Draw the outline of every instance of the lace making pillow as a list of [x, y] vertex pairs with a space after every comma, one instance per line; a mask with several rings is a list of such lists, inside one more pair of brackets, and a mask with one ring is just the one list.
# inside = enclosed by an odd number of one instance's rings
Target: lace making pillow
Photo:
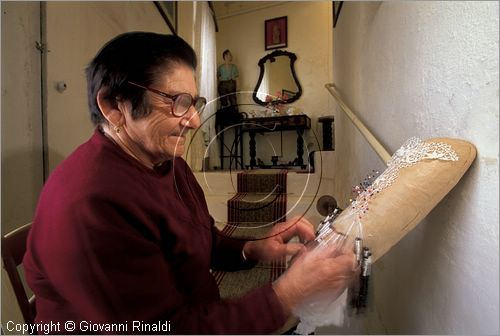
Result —
[[438, 138], [430, 139], [424, 142], [417, 138], [411, 138], [396, 152], [388, 163], [388, 167], [371, 185], [361, 192], [353, 203], [341, 213], [334, 223], [334, 227], [336, 231], [347, 235], [346, 243], [351, 244], [354, 238], [359, 237], [363, 238], [363, 245], [370, 247], [372, 254], [372, 262], [374, 262], [388, 251], [423, 219], [444, 197], [458, 182], [467, 170], [475, 158], [477, 152], [473, 144], [462, 140], [446, 138]]

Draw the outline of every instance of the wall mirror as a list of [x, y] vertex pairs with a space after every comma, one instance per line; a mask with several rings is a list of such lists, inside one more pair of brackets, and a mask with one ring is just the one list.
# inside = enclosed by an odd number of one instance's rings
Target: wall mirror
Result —
[[266, 98], [267, 94], [274, 97], [279, 93], [282, 96], [286, 95], [287, 99], [283, 103], [291, 103], [299, 99], [302, 93], [302, 89], [299, 82], [294, 68], [294, 64], [297, 58], [296, 54], [281, 50], [277, 50], [269, 54], [259, 60], [258, 64], [260, 68], [260, 74], [253, 94], [253, 98], [256, 103], [263, 106], [267, 105]]

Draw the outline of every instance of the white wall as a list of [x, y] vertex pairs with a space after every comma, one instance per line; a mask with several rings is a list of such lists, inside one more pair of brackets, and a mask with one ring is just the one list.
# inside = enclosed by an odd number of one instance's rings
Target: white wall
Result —
[[2, 186], [2, 202], [1, 221], [2, 233], [8, 232], [31, 221], [43, 180], [42, 141], [42, 118], [40, 85], [41, 81], [41, 68], [40, 53], [35, 47], [35, 42], [40, 40], [40, 6], [38, 2], [2, 2], [2, 35], [1, 42], [2, 64], [1, 128]]
[[[290, 105], [300, 109], [311, 118], [313, 131], [317, 133], [321, 144], [321, 129], [316, 125], [317, 117], [331, 114], [332, 105], [324, 88], [325, 84], [331, 81], [332, 45], [331, 33], [332, 29], [331, 6], [331, 1], [287, 1], [282, 4], [223, 18], [218, 20], [219, 30], [217, 34], [217, 64], [223, 63], [222, 52], [226, 49], [230, 49], [233, 56], [233, 63], [237, 65], [240, 73], [238, 91], [251, 92], [239, 95], [238, 104], [250, 103], [255, 104], [251, 97], [257, 83], [260, 70], [257, 61], [274, 50], [265, 51], [264, 38], [264, 26], [265, 20], [283, 16], [287, 16], [288, 31], [288, 47], [282, 49], [296, 54], [295, 70], [303, 91], [302, 97], [296, 102]], [[257, 136], [257, 154], [266, 164], [271, 164], [272, 147], [281, 153], [281, 142], [278, 134], [267, 134], [263, 136]], [[296, 134], [292, 132], [284, 132], [283, 158], [285, 162], [292, 161], [296, 156]], [[307, 162], [307, 144], [312, 149], [318, 149], [317, 143], [312, 132], [306, 132], [304, 142], [305, 146], [304, 161]], [[254, 109], [259, 110], [264, 110], [263, 106], [255, 105], [251, 107], [242, 106], [239, 110], [246, 111]], [[248, 156], [248, 138], [245, 139], [245, 156]], [[248, 157], [244, 160], [248, 164]]]
[[[498, 2], [415, 2], [344, 2], [337, 26], [334, 31], [334, 80], [348, 104], [392, 153], [408, 138], [415, 135], [424, 139], [439, 136], [466, 139], [477, 146], [478, 157], [461, 181], [415, 230], [408, 235], [374, 266], [374, 305], [368, 314], [343, 332], [406, 334], [499, 334], [499, 249], [498, 236], [499, 214], [498, 145], [499, 105]], [[384, 166], [366, 142], [339, 109], [336, 113], [337, 133], [337, 150], [333, 166], [336, 172], [335, 195], [345, 202], [351, 186], [358, 183], [372, 170]], [[325, 328], [322, 332], [336, 332], [334, 328]]]
[[[42, 118], [40, 85], [41, 81], [41, 66], [40, 53], [35, 47], [35, 41], [40, 41], [40, 4], [36, 2], [1, 2], [1, 57], [2, 61], [1, 68], [2, 72], [1, 83], [2, 92], [1, 97], [1, 231], [3, 235], [31, 221], [43, 180], [42, 139]], [[22, 315], [17, 304], [13, 304], [16, 300], [6, 272], [2, 266], [1, 275], [1, 319], [3, 326], [6, 321], [23, 322]]]

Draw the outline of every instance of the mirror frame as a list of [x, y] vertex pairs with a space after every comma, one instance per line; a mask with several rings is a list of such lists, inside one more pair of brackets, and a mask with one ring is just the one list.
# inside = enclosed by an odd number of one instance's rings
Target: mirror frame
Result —
[[291, 98], [290, 98], [283, 102], [287, 104], [294, 102], [300, 98], [302, 94], [302, 88], [298, 79], [295, 71], [294, 64], [297, 58], [295, 54], [291, 52], [280, 50], [276, 50], [271, 53], [265, 56], [259, 60], [258, 64], [260, 68], [260, 74], [256, 86], [252, 95], [253, 100], [260, 105], [265, 106], [268, 104], [264, 101], [261, 101], [257, 96], [258, 89], [261, 85], [265, 70], [264, 65], [266, 61], [271, 60], [278, 56], [285, 56], [289, 57], [290, 61], [290, 65], [292, 76], [296, 83], [298, 88], [297, 93]]

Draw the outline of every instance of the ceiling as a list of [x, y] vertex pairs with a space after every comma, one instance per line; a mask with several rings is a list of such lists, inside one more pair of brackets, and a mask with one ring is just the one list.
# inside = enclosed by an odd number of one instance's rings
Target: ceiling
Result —
[[220, 20], [229, 17], [240, 15], [274, 6], [286, 3], [286, 1], [211, 1], [214, 8], [216, 19]]

